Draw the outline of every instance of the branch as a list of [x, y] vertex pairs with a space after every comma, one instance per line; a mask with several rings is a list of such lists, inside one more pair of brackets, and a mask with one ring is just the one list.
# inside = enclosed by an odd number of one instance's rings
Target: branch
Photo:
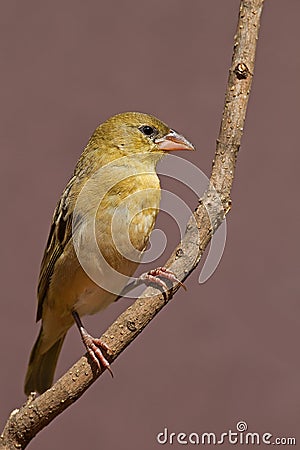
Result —
[[[199, 205], [189, 220], [183, 240], [174, 251], [166, 265], [182, 282], [195, 269], [213, 234], [223, 220], [231, 205], [230, 195], [235, 171], [236, 160], [242, 137], [246, 112], [253, 75], [256, 47], [263, 4], [263, 0], [241, 0], [237, 30], [234, 40], [234, 49], [225, 98], [225, 103], [209, 187], [199, 202]], [[24, 449], [33, 437], [57, 416], [78, 399], [100, 375], [89, 363], [86, 354], [47, 391], [37, 398], [31, 396], [21, 408], [12, 412], [6, 424], [0, 439], [0, 449]], [[132, 306], [128, 307], [107, 330], [101, 338], [112, 350], [112, 354], [108, 356], [109, 363], [113, 362], [121, 353], [141, 332], [174, 295], [178, 285], [166, 294], [158, 293], [154, 288], [147, 288]]]

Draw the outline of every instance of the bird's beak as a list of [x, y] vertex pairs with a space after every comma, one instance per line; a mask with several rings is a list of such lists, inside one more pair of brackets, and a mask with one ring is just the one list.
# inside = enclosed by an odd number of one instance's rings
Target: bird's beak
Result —
[[171, 129], [170, 129], [169, 133], [163, 137], [161, 138], [156, 139], [155, 142], [159, 148], [160, 149], [164, 151], [190, 150], [195, 150], [195, 148], [186, 138], [175, 131]]

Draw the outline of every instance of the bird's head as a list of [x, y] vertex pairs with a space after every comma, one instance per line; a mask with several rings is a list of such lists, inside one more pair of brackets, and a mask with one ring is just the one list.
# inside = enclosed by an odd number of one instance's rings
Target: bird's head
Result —
[[154, 158], [159, 159], [167, 152], [177, 150], [195, 150], [194, 146], [183, 136], [153, 116], [147, 114], [134, 112], [126, 112], [114, 116], [110, 118], [96, 129], [90, 140], [90, 146], [106, 149], [104, 151], [114, 152], [116, 157], [133, 155], [134, 153], [145, 154], [151, 154]]

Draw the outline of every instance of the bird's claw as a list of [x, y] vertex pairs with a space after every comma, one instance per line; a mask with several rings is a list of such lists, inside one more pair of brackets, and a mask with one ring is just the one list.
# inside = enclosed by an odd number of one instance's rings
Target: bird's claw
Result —
[[83, 342], [91, 359], [97, 366], [100, 371], [107, 369], [110, 373], [113, 378], [113, 373], [111, 369], [110, 364], [104, 356], [101, 350], [105, 350], [104, 351], [109, 353], [110, 349], [100, 338], [95, 338], [85, 331], [82, 335]]
[[140, 280], [147, 285], [150, 284], [155, 284], [159, 286], [165, 290], [166, 292], [169, 289], [165, 281], [164, 281], [160, 278], [165, 278], [165, 279], [170, 281], [173, 283], [179, 284], [181, 286], [186, 290], [187, 290], [186, 286], [179, 280], [173, 272], [164, 267], [158, 267], [158, 268], [151, 270], [150, 271], [143, 274], [139, 277]]

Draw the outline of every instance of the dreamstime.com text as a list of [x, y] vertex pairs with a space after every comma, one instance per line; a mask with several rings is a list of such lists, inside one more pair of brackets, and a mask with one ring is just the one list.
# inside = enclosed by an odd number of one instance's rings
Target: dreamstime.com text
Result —
[[170, 432], [167, 427], [161, 432], [157, 434], [156, 439], [158, 443], [162, 445], [166, 444], [173, 445], [171, 444], [192, 445], [220, 445], [224, 444], [241, 445], [271, 445], [296, 446], [296, 437], [276, 437], [270, 432], [261, 433], [249, 431], [247, 423], [243, 421], [239, 421], [236, 425], [236, 430], [229, 430], [225, 432], [218, 433], [210, 432], [197, 433], [197, 432], [186, 433], [182, 432], [174, 433], [176, 432]]

